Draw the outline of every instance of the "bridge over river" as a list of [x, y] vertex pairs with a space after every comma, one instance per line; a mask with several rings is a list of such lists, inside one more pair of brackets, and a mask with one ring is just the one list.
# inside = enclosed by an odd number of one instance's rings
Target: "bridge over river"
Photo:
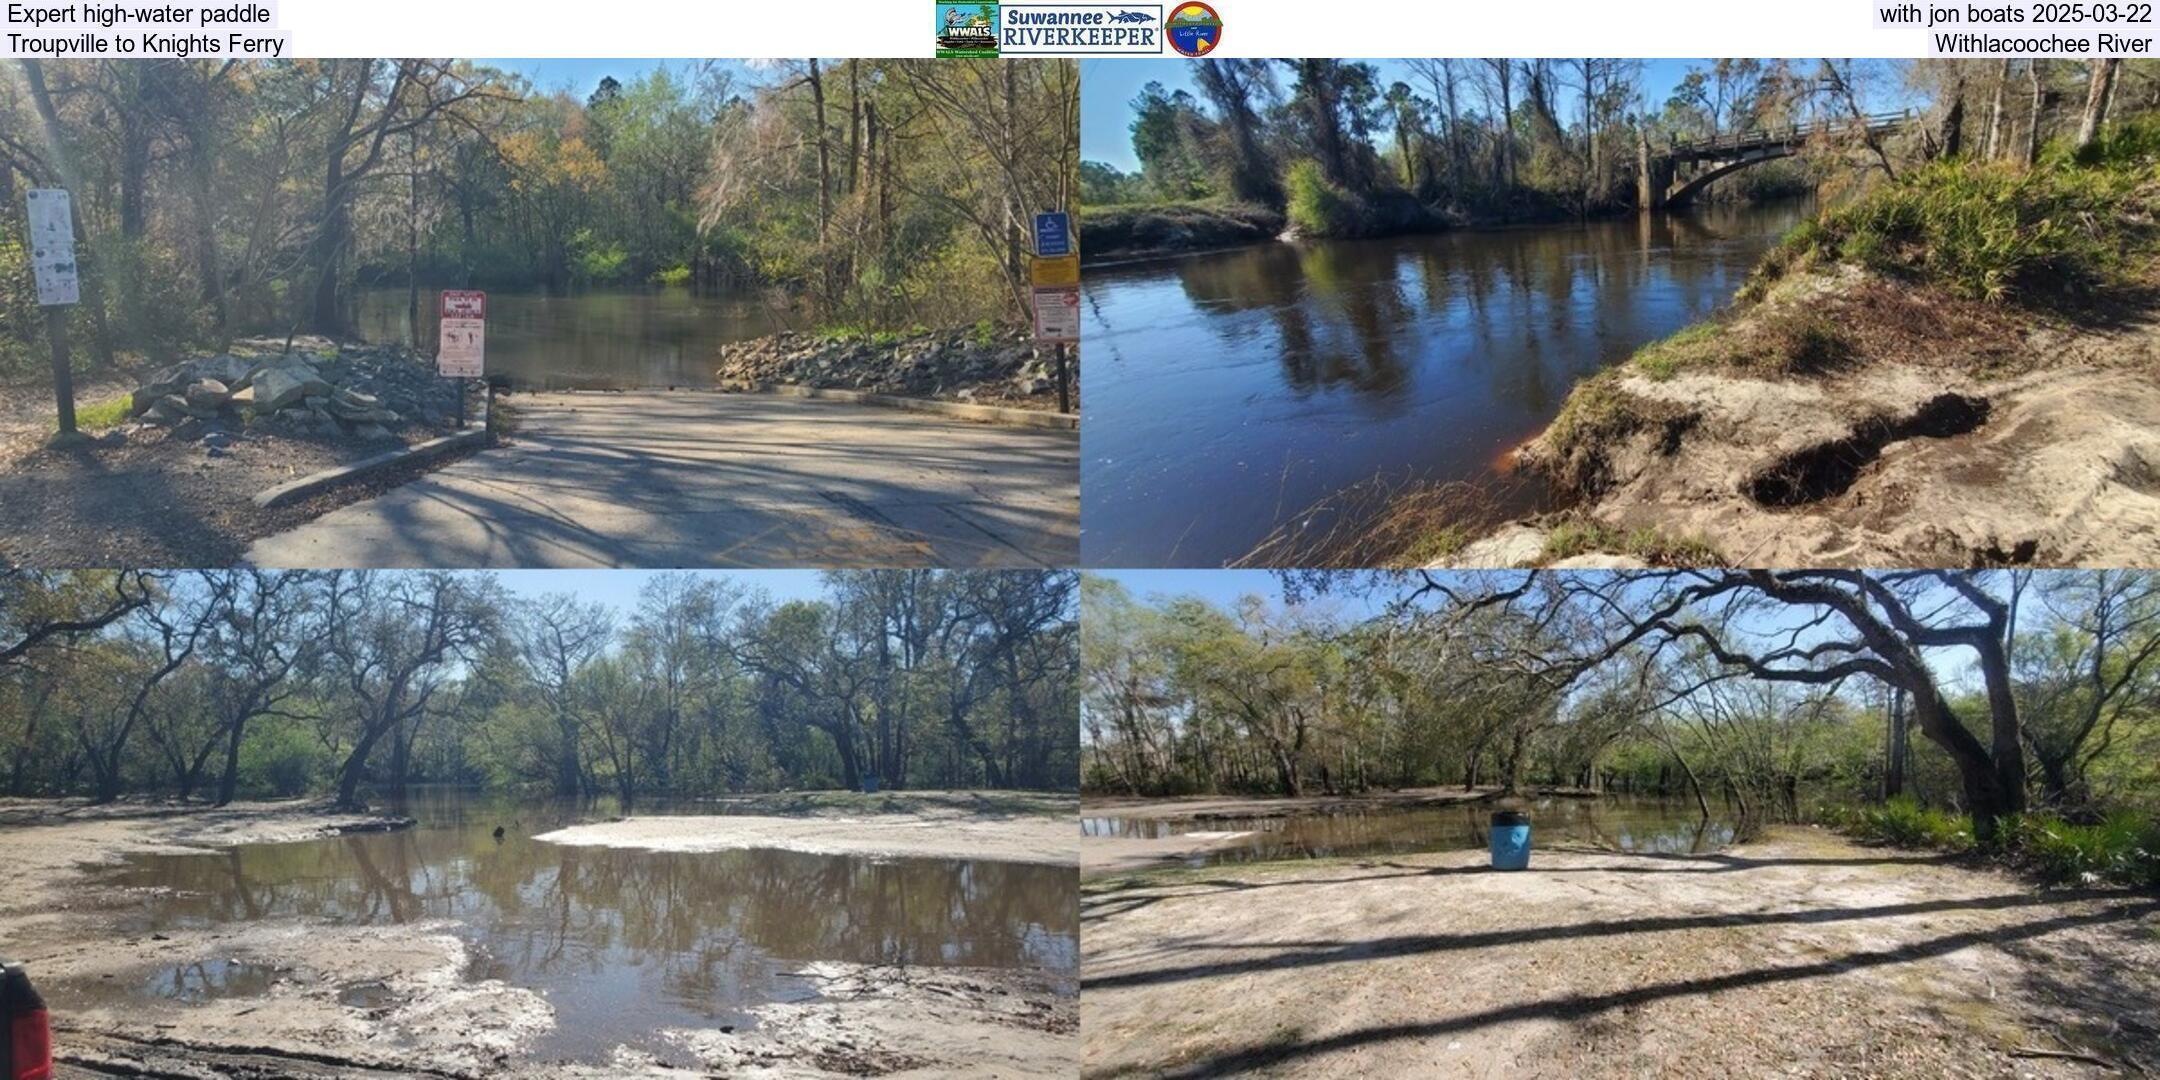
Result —
[[[1649, 210], [1686, 204], [1719, 178], [1759, 163], [1793, 156], [1813, 140], [1851, 134], [1859, 125], [1854, 119], [1843, 118], [1726, 133], [1707, 139], [1677, 141], [1664, 148], [1645, 147], [1640, 157], [1638, 184], [1639, 205]], [[1912, 125], [1918, 119], [1912, 111], [1874, 113], [1861, 118], [1869, 135], [1885, 135]]]

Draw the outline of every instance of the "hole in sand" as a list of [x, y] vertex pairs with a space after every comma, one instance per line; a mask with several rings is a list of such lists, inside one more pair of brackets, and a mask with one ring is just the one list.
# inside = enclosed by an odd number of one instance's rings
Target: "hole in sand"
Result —
[[1931, 399], [1906, 418], [1874, 418], [1859, 424], [1847, 438], [1821, 443], [1786, 456], [1752, 475], [1743, 490], [1760, 505], [1779, 507], [1802, 505], [1830, 498], [1849, 490], [1864, 468], [1878, 459], [1887, 446], [1912, 437], [1947, 438], [1972, 432], [1986, 422], [1990, 406], [1986, 399], [1946, 392]]

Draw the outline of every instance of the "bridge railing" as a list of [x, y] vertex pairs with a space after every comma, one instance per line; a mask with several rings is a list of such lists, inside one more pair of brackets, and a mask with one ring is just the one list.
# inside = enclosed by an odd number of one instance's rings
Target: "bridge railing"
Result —
[[[1769, 145], [1798, 143], [1818, 134], [1850, 130], [1849, 120], [1820, 120], [1775, 127], [1723, 133], [1712, 138], [1675, 140], [1667, 152], [1675, 154], [1698, 154], [1723, 150], [1739, 150]], [[1889, 130], [1911, 122], [1914, 113], [1908, 110], [1872, 113], [1865, 117], [1867, 128], [1874, 132]]]

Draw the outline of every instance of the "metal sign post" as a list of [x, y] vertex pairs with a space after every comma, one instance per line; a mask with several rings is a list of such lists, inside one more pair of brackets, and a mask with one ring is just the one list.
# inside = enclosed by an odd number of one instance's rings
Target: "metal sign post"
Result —
[[59, 429], [63, 436], [76, 432], [71, 369], [68, 353], [65, 308], [79, 302], [80, 280], [74, 246], [75, 242], [70, 194], [63, 188], [30, 189], [26, 194], [30, 252], [38, 302], [43, 309], [51, 351]]
[[484, 376], [486, 297], [485, 292], [469, 290], [446, 290], [441, 295], [439, 311], [440, 321], [437, 360], [439, 375], [457, 380], [457, 425], [462, 429], [466, 422], [466, 380]]
[[1035, 251], [1030, 267], [1035, 339], [1052, 344], [1060, 412], [1071, 412], [1066, 359], [1066, 348], [1079, 340], [1080, 282], [1079, 257], [1073, 250], [1070, 215], [1062, 210], [1036, 214], [1034, 231]]

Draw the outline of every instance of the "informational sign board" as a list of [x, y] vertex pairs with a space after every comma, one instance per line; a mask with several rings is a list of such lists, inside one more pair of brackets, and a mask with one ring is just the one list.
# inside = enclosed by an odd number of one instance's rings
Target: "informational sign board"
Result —
[[65, 189], [28, 189], [26, 197], [30, 252], [38, 304], [42, 306], [72, 305], [79, 302], [79, 273], [76, 259], [70, 195]]
[[442, 377], [477, 378], [484, 374], [486, 296], [483, 291], [447, 290], [441, 294], [438, 357], [438, 372]]
[[1078, 286], [1080, 278], [1079, 258], [1075, 254], [1055, 257], [1037, 257], [1031, 261], [1031, 285], [1036, 288], [1060, 288]]
[[1080, 336], [1080, 291], [1077, 285], [1065, 287], [1035, 289], [1033, 293], [1035, 336], [1038, 341], [1057, 343], [1077, 343]]
[[1035, 254], [1040, 257], [1049, 258], [1073, 255], [1069, 213], [1059, 211], [1038, 213], [1035, 218]]

